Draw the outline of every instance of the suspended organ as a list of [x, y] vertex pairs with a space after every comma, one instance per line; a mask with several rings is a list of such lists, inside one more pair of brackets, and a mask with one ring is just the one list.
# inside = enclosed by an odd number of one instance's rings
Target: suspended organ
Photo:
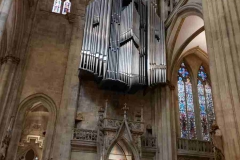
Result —
[[80, 67], [80, 75], [86, 75], [86, 72], [93, 75], [102, 88], [127, 92], [134, 92], [143, 87], [144, 86], [150, 86], [166, 82], [166, 59], [164, 39], [164, 25], [163, 23], [156, 13], [156, 9], [157, 5], [155, 0], [143, 1], [145, 0], [134, 0], [130, 1], [124, 0], [95, 0], [90, 2], [86, 9], [86, 17], [83, 42], [82, 47]]

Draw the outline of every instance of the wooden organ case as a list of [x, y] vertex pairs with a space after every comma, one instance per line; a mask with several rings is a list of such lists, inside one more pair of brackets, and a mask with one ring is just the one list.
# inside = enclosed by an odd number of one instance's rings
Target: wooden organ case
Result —
[[164, 24], [157, 14], [156, 9], [157, 5], [155, 0], [93, 0], [87, 5], [86, 12], [84, 34], [82, 46], [80, 66], [80, 72], [79, 76], [82, 78], [87, 77], [93, 77], [101, 88], [111, 90], [128, 93], [134, 93], [140, 89], [147, 86], [153, 86], [160, 83], [166, 83], [166, 62]]

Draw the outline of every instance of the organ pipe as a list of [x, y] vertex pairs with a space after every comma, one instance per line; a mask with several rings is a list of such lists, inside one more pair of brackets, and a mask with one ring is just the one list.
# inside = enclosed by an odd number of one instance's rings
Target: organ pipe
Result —
[[96, 80], [102, 88], [127, 92], [135, 92], [139, 89], [145, 86], [153, 86], [162, 83], [166, 83], [166, 60], [164, 26], [163, 22], [157, 14], [156, 11], [156, 0], [150, 0], [146, 1], [142, 0], [93, 0], [88, 5], [86, 9], [86, 19], [82, 46], [80, 67], [80, 75], [91, 74]]

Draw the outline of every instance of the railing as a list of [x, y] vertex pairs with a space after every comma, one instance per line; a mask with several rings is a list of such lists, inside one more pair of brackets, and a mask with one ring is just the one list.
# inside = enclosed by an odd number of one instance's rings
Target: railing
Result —
[[142, 138], [141, 136], [142, 145], [143, 147], [148, 148], [156, 148], [156, 137], [150, 136], [143, 136]]
[[207, 141], [195, 140], [185, 139], [179, 138], [178, 140], [177, 147], [178, 145], [178, 150], [183, 150], [193, 152], [191, 151], [202, 152], [209, 153], [213, 153], [213, 147], [211, 143], [212, 142]]
[[77, 140], [88, 141], [97, 141], [97, 132], [96, 130], [92, 130], [78, 129], [74, 129], [73, 136], [73, 140]]

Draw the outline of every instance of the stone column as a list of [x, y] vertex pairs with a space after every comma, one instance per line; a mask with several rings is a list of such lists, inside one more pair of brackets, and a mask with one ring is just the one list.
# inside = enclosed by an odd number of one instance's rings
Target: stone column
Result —
[[226, 160], [240, 160], [240, 0], [203, 0], [203, 9], [207, 42], [208, 51], [210, 62], [209, 60], [212, 84], [213, 96], [216, 117], [217, 123], [223, 135], [223, 140], [224, 152]]
[[154, 133], [157, 138], [157, 144], [158, 148], [157, 155], [156, 159], [161, 160], [175, 160], [177, 159], [176, 146], [176, 135], [174, 123], [175, 119], [174, 108], [172, 102], [172, 100], [173, 90], [169, 88], [169, 86], [165, 85], [167, 86], [162, 86], [155, 89], [153, 98], [153, 102], [155, 113], [154, 118], [155, 116]]
[[7, 98], [8, 100], [8, 95], [10, 90], [11, 84], [13, 79], [17, 64], [19, 63], [19, 58], [17, 58], [11, 55], [8, 55], [1, 59], [1, 63], [0, 78], [0, 125], [2, 122], [2, 118], [5, 112], [6, 104]]
[[[53, 160], [70, 160], [71, 148], [71, 143], [74, 126], [78, 102], [79, 93], [79, 89], [80, 85], [78, 75], [78, 70], [80, 59], [80, 55], [83, 33], [84, 22], [81, 16], [76, 17], [74, 14], [70, 14], [68, 18], [73, 25], [72, 31], [72, 35], [69, 52], [66, 72], [63, 90], [61, 103], [60, 105], [58, 118], [56, 126], [55, 138], [53, 147], [52, 152], [52, 156], [48, 158], [53, 158]], [[83, 15], [83, 12], [78, 14]]]
[[2, 36], [6, 25], [7, 18], [9, 14], [9, 13], [13, 0], [2, 0], [0, 6], [0, 41], [2, 40]]

